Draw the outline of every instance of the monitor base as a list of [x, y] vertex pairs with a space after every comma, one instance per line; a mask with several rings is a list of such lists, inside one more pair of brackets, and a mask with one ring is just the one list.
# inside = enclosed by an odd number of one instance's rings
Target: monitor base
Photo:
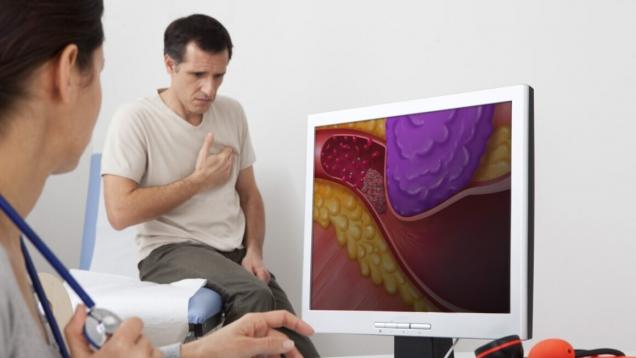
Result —
[[[444, 356], [452, 345], [452, 338], [413, 337], [407, 336], [394, 336], [394, 358], [444, 358]], [[448, 358], [452, 358], [455, 356], [451, 353]]]

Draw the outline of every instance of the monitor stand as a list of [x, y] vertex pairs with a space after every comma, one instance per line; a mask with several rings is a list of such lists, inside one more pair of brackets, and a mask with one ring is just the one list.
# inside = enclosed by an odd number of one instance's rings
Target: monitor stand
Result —
[[[452, 345], [452, 338], [413, 337], [407, 336], [394, 336], [394, 358], [444, 358], [444, 356]], [[455, 356], [451, 353], [448, 358], [452, 358]]]

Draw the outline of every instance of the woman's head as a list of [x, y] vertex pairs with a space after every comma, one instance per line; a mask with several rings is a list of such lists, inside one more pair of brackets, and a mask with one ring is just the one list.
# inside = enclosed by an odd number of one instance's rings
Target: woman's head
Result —
[[103, 11], [103, 0], [0, 0], [0, 142], [16, 121], [34, 120], [38, 126], [46, 130], [46, 136], [53, 145], [53, 158], [58, 163], [53, 163], [52, 171], [60, 172], [72, 169], [89, 140], [101, 102], [101, 92], [99, 73], [103, 65], [102, 48], [104, 37], [101, 19]]

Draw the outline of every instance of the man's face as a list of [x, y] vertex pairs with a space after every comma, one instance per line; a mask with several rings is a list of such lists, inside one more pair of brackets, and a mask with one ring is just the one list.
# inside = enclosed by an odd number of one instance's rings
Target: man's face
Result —
[[166, 65], [171, 76], [171, 87], [179, 101], [186, 117], [192, 115], [202, 115], [207, 111], [214, 100], [216, 96], [217, 91], [223, 80], [229, 60], [228, 50], [216, 53], [212, 53], [201, 50], [194, 42], [190, 42], [186, 47], [182, 62], [178, 64], [170, 57], [166, 56]]

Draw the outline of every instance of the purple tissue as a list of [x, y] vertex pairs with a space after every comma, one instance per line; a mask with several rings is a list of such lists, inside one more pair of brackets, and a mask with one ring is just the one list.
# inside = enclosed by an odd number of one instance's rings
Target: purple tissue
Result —
[[438, 205], [463, 189], [470, 181], [479, 165], [480, 160], [492, 131], [492, 118], [494, 111], [494, 105], [483, 105], [456, 109], [399, 116], [388, 118], [386, 124], [387, 158], [386, 164], [388, 197], [393, 208], [398, 214], [405, 217], [417, 215]]

